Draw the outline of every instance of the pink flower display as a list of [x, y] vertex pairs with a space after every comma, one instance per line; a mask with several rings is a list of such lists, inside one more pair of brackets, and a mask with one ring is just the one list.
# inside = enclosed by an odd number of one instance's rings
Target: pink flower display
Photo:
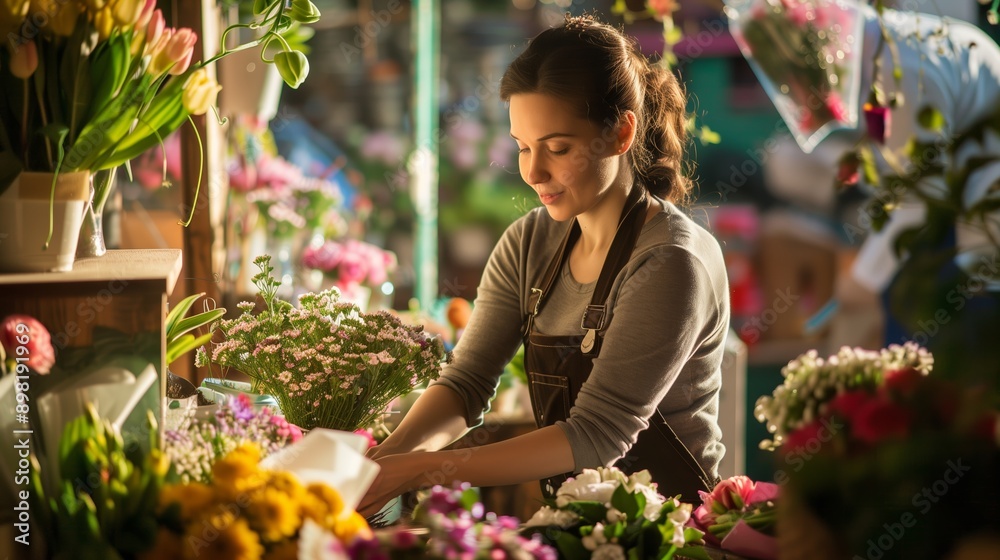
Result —
[[387, 280], [389, 275], [397, 266], [395, 254], [368, 243], [351, 239], [340, 242], [329, 240], [318, 246], [307, 247], [303, 252], [302, 263], [307, 268], [321, 271], [326, 275], [334, 279], [338, 287], [345, 289], [360, 285], [379, 286]]

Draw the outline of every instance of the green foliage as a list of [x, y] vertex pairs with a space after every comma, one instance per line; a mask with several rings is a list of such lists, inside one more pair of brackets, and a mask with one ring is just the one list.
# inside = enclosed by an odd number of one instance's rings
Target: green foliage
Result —
[[198, 336], [190, 332], [210, 324], [222, 318], [226, 312], [225, 308], [212, 309], [185, 318], [185, 316], [197, 300], [206, 294], [202, 292], [188, 297], [179, 302], [167, 315], [164, 330], [167, 345], [166, 362], [168, 366], [186, 353], [208, 343], [212, 337], [211, 333]]
[[[150, 411], [148, 418], [151, 451], [145, 452], [136, 443], [126, 445], [121, 434], [106, 420], [101, 419], [92, 405], [88, 405], [86, 413], [70, 422], [59, 439], [58, 476], [54, 475], [56, 465], [47, 465], [44, 469], [33, 455], [32, 484], [33, 513], [38, 516], [50, 557], [58, 559], [130, 559], [152, 547], [158, 527], [155, 515], [159, 494], [169, 465], [156, 444], [157, 434], [156, 422]], [[42, 478], [56, 478], [56, 488], [46, 489]]]

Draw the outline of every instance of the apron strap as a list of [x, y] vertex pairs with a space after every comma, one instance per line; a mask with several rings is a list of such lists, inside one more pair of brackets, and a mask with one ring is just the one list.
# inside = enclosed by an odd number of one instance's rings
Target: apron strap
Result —
[[[609, 257], [614, 256], [613, 260], [606, 259], [596, 286], [591, 302], [584, 314], [584, 325], [595, 321], [603, 327], [606, 308], [604, 304], [610, 292], [614, 279], [630, 258], [636, 240], [645, 222], [643, 212], [633, 212], [645, 198], [645, 190], [635, 184], [630, 191], [625, 203], [616, 233], [609, 251]], [[523, 323], [522, 333], [525, 338], [529, 334], [534, 318], [540, 311], [571, 250], [581, 235], [580, 226], [575, 218], [543, 277], [539, 287], [532, 287], [529, 292], [528, 312]], [[588, 316], [593, 319], [588, 323]]]
[[550, 291], [571, 249], [580, 236], [581, 231], [575, 217], [554, 257], [550, 262], [541, 282], [541, 288], [532, 287], [529, 294], [528, 305], [529, 310], [523, 322], [522, 336], [526, 338], [530, 333], [534, 318], [540, 311], [545, 297]]
[[584, 311], [581, 323], [581, 327], [586, 333], [581, 344], [581, 351], [592, 358], [599, 354], [601, 338], [597, 334], [605, 326], [607, 314], [606, 302], [615, 279], [631, 258], [637, 240], [645, 223], [645, 214], [640, 208], [646, 199], [644, 189], [634, 185], [630, 192], [623, 209], [623, 215], [619, 223], [618, 229], [610, 247], [592, 296], [591, 302]]

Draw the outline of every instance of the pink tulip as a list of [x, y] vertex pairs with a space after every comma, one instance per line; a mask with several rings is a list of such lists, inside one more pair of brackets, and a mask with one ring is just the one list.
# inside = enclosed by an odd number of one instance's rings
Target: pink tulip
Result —
[[15, 369], [18, 364], [24, 364], [30, 369], [40, 374], [48, 374], [55, 361], [55, 357], [49, 332], [37, 319], [26, 315], [9, 315], [0, 324], [0, 345], [5, 351], [8, 363], [13, 363]]
[[159, 40], [165, 28], [165, 21], [160, 9], [155, 9], [152, 13], [146, 28], [147, 48], [147, 54], [150, 54], [149, 51]]
[[135, 30], [140, 31], [146, 29], [153, 16], [154, 11], [156, 11], [156, 0], [146, 0], [139, 17], [135, 25]]
[[38, 56], [36, 44], [33, 40], [29, 40], [15, 47], [10, 58], [10, 71], [16, 78], [27, 79], [33, 75], [38, 66]]
[[167, 53], [170, 59], [176, 62], [170, 69], [169, 73], [176, 76], [181, 75], [189, 68], [192, 59], [194, 47], [197, 41], [197, 36], [190, 28], [183, 28], [175, 31], [167, 48]]

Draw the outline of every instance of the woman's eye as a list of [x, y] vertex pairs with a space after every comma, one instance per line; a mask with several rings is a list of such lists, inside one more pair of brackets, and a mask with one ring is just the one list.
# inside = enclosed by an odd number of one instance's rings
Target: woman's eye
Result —
[[525, 154], [529, 152], [530, 151], [529, 148], [520, 148], [518, 151], [519, 154]]
[[569, 149], [570, 148], [562, 148], [564, 149], [556, 150], [549, 150], [555, 155], [563, 155], [567, 153]]

